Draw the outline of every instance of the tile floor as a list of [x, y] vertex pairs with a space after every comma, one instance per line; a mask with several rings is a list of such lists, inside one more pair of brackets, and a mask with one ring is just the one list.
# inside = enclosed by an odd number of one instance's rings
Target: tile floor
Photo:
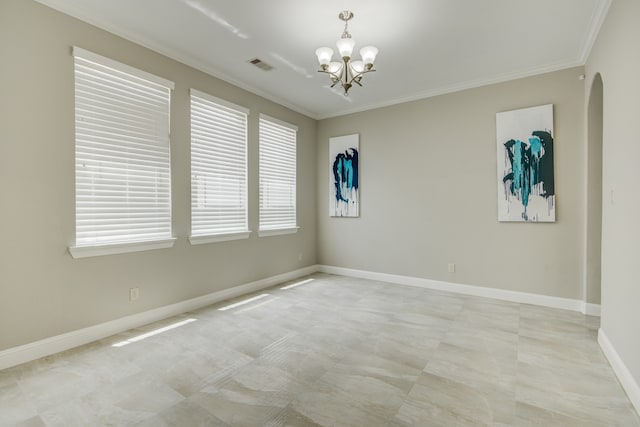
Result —
[[139, 328], [82, 347], [0, 372], [0, 426], [297, 426], [640, 426], [640, 421], [596, 343], [599, 319], [571, 312], [317, 273], [306, 283], [285, 290], [275, 287], [251, 296], [263, 296], [246, 304], [219, 310], [248, 297], [236, 299]]

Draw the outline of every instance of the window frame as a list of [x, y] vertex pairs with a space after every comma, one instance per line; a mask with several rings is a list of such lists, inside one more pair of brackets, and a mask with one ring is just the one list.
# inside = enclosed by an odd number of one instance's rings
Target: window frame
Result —
[[[258, 170], [259, 178], [259, 186], [258, 233], [259, 237], [264, 237], [297, 233], [300, 228], [297, 221], [297, 200], [298, 202], [297, 192], [298, 188], [297, 183], [298, 178], [297, 169], [297, 155], [298, 127], [292, 124], [272, 117], [265, 114], [260, 114], [259, 119], [259, 160], [259, 166]], [[293, 165], [295, 169], [293, 184], [293, 212], [294, 222], [285, 225], [281, 227], [271, 227], [263, 228], [263, 181], [264, 177], [263, 164], [263, 148], [267, 140], [263, 140], [263, 122], [274, 127], [294, 132], [294, 141], [285, 141], [293, 144], [293, 153], [294, 161]]]
[[[190, 153], [191, 213], [190, 217], [191, 223], [189, 242], [193, 245], [235, 240], [248, 239], [251, 233], [248, 222], [248, 123], [250, 112], [249, 108], [244, 107], [195, 89], [190, 88]], [[244, 228], [220, 232], [198, 233], [194, 234], [194, 171], [194, 115], [193, 110], [194, 102], [194, 97], [207, 103], [209, 107], [213, 107], [218, 109], [218, 113], [224, 113], [225, 110], [237, 114], [244, 116], [244, 152], [239, 154], [244, 155], [243, 169], [244, 175], [244, 184], [243, 188], [244, 204]], [[211, 151], [217, 149], [214, 142], [209, 148]], [[215, 135], [206, 135], [212, 137]], [[213, 167], [216, 165], [208, 165]], [[204, 159], [197, 159], [201, 161]]]
[[[74, 145], [75, 149], [74, 172], [76, 193], [74, 210], [75, 216], [75, 244], [68, 247], [73, 258], [80, 258], [168, 248], [173, 246], [176, 239], [173, 235], [172, 212], [171, 136], [170, 131], [171, 96], [175, 86], [173, 82], [133, 67], [75, 46], [71, 50], [74, 58], [74, 101], [76, 105], [74, 112]], [[95, 78], [98, 73], [97, 68], [106, 68], [115, 71], [109, 76], [112, 80], [121, 78], [129, 85], [142, 83], [138, 80], [144, 80], [146, 84], [158, 86], [162, 92], [166, 89], [166, 108], [162, 97], [160, 112], [152, 119], [166, 118], [166, 123], [156, 122], [156, 130], [166, 130], [167, 134], [155, 134], [161, 144], [159, 151], [166, 150], [166, 156], [162, 156], [165, 172], [163, 179], [155, 184], [169, 189], [161, 193], [152, 192], [154, 197], [162, 197], [169, 201], [160, 204], [169, 208], [158, 211], [160, 216], [166, 218], [161, 224], [165, 231], [160, 231], [155, 235], [148, 238], [136, 238], [134, 233], [131, 239], [116, 238], [111, 240], [101, 237], [78, 239], [78, 223], [80, 215], [78, 209], [79, 185], [87, 185], [80, 177], [78, 150], [83, 148], [91, 150], [101, 146], [93, 140], [79, 145], [78, 135], [81, 130], [86, 132], [92, 130], [91, 126], [86, 127], [84, 123], [88, 116], [78, 114], [78, 104], [84, 107], [88, 104], [79, 103], [78, 80], [86, 76], [81, 76], [83, 67], [97, 74], [89, 78]], [[110, 104], [107, 114], [121, 113]], [[104, 126], [106, 132], [115, 130], [122, 132], [122, 128]], [[96, 88], [91, 88], [95, 92], [89, 92], [90, 96], [100, 97]], [[91, 63], [97, 64], [95, 69], [86, 66]], [[86, 208], [91, 206], [90, 202], [80, 204]], [[138, 166], [149, 167], [142, 162]], [[97, 172], [101, 180], [106, 179]], [[100, 204], [98, 195], [95, 203]], [[112, 159], [118, 159], [116, 154]], [[113, 184], [117, 187], [122, 184]], [[123, 79], [128, 76], [130, 80]], [[150, 92], [143, 94], [149, 96]], [[131, 158], [121, 157], [128, 160]]]

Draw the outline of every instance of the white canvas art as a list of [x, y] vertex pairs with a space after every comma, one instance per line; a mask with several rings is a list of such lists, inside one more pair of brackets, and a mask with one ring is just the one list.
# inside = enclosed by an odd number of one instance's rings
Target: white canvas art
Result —
[[359, 134], [348, 135], [330, 138], [329, 143], [329, 215], [333, 217], [355, 217], [359, 216]]
[[540, 222], [555, 222], [555, 199], [554, 176], [553, 104], [539, 106], [500, 113], [496, 114], [497, 144], [497, 157], [498, 217], [499, 221]]

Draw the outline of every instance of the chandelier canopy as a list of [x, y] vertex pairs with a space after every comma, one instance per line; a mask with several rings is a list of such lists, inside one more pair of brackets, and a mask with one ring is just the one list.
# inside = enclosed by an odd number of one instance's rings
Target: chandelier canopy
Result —
[[353, 11], [344, 11], [339, 14], [338, 18], [346, 23], [341, 37], [336, 43], [342, 62], [332, 62], [333, 49], [326, 47], [321, 47], [316, 50], [316, 54], [321, 67], [318, 71], [329, 75], [333, 87], [340, 82], [346, 97], [353, 83], [362, 86], [361, 81], [364, 74], [374, 71], [373, 66], [378, 50], [375, 46], [366, 46], [360, 49], [361, 60], [352, 61], [351, 58], [355, 43], [348, 31], [348, 21], [354, 17]]

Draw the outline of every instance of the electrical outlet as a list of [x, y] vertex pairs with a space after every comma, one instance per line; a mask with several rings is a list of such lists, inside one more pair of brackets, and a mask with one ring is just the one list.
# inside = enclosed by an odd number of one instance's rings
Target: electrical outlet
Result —
[[129, 293], [129, 299], [130, 301], [134, 301], [139, 299], [139, 288], [135, 287], [136, 288], [130, 288]]
[[448, 266], [448, 272], [451, 273], [455, 273], [455, 263], [449, 263]]
[[302, 261], [303, 260], [303, 256], [302, 253], [299, 253], [298, 256], [298, 261]]

